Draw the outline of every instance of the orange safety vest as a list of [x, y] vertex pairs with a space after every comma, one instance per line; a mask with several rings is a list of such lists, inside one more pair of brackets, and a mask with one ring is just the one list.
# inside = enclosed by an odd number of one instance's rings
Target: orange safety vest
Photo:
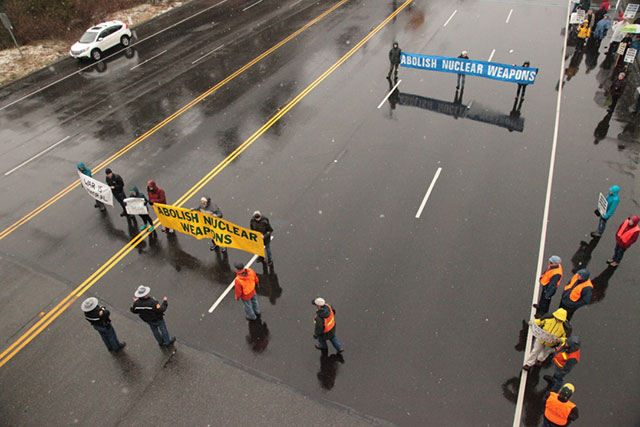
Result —
[[588, 279], [580, 284], [574, 288], [574, 286], [580, 275], [575, 274], [571, 280], [569, 284], [564, 287], [564, 291], [568, 291], [568, 290], [572, 289], [569, 296], [572, 302], [576, 302], [580, 299], [582, 291], [585, 287], [589, 287], [593, 288], [592, 282]]
[[552, 423], [562, 426], [566, 425], [568, 422], [568, 418], [571, 412], [576, 405], [570, 401], [562, 402], [558, 399], [558, 393], [551, 392], [546, 403], [545, 414], [545, 418]]
[[543, 287], [548, 285], [552, 277], [559, 273], [560, 277], [558, 281], [556, 286], [559, 286], [563, 273], [561, 264], [556, 265], [549, 265], [546, 270], [544, 274], [540, 276], [540, 282]]
[[579, 349], [574, 352], [570, 353], [569, 353], [565, 351], [561, 351], [557, 352], [553, 359], [553, 361], [559, 368], [563, 368], [567, 361], [572, 358], [576, 359], [577, 362], [579, 362], [580, 356], [580, 351]]
[[[628, 219], [624, 221], [624, 226], [619, 229], [616, 235], [627, 247], [630, 240], [634, 233], [640, 231], [640, 225], [636, 224], [634, 227], [628, 228], [628, 224], [629, 220]], [[625, 230], [627, 231], [622, 231]]]
[[[333, 310], [329, 304], [327, 304], [327, 307], [329, 307], [330, 313], [329, 317], [325, 318], [324, 319], [324, 328], [323, 333], [326, 333], [332, 330], [335, 326], [335, 318]], [[314, 319], [314, 321], [317, 317], [317, 313]]]

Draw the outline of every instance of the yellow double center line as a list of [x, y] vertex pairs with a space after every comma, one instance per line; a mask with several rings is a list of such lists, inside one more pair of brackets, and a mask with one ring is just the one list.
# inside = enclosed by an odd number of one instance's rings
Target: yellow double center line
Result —
[[[200, 190], [231, 162], [244, 151], [281, 118], [348, 59], [408, 5], [413, 0], [406, 0], [403, 4], [384, 20], [357, 44], [313, 82], [308, 86], [245, 141], [182, 196], [177, 201], [174, 205], [179, 207]], [[134, 238], [49, 312], [45, 314], [42, 318], [0, 355], [0, 367], [4, 366], [8, 361], [31, 341], [54, 320], [68, 308], [72, 303], [92, 286], [149, 235], [149, 231], [141, 233]], [[157, 218], [153, 224], [157, 224]]]
[[[350, 0], [341, 0], [333, 6], [275, 45], [212, 87], [159, 123], [139, 137], [96, 166], [92, 169], [94, 173], [101, 170], [114, 161], [145, 140], [150, 136], [168, 124], [188, 110], [205, 99], [210, 95], [278, 49], [307, 29]], [[0, 234], [0, 241], [6, 237], [21, 226], [52, 205], [71, 191], [80, 185], [80, 181], [76, 180], [35, 209], [5, 229]]]

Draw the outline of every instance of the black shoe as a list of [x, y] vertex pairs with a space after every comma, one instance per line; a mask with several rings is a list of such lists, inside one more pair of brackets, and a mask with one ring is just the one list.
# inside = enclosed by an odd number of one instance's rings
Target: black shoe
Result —
[[590, 233], [591, 237], [596, 238], [602, 237], [601, 236], [601, 234], [597, 232], [592, 232]]
[[321, 347], [317, 344], [316, 343], [315, 348], [322, 351], [325, 351], [328, 350]]
[[258, 319], [257, 316], [255, 319], [251, 319], [251, 318], [246, 317], [244, 318], [248, 321], [254, 321]]
[[125, 212], [123, 212], [119, 215], [122, 217], [128, 216], [127, 215], [127, 213]]
[[387, 75], [386, 78], [386, 79], [390, 81], [391, 79], [391, 75]]
[[552, 376], [550, 375], [545, 375], [544, 374], [543, 379], [546, 381], [550, 383], [553, 383], [554, 381]]
[[126, 342], [122, 342], [121, 341], [120, 346], [117, 350], [114, 350], [117, 352], [121, 350], [126, 346]]
[[172, 345], [176, 342], [176, 338], [174, 337], [172, 337], [168, 345], [167, 346], [167, 347]]
[[261, 313], [256, 313], [256, 317], [257, 319], [261, 319]]
[[533, 306], [532, 304], [533, 308], [538, 309], [539, 308], [538, 304], [533, 304]]
[[340, 354], [344, 352], [344, 348], [340, 348], [342, 349], [337, 350], [337, 354]]

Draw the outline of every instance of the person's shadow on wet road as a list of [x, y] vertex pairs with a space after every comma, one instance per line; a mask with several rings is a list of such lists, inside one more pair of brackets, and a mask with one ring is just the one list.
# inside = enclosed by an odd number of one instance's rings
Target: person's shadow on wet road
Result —
[[269, 340], [270, 333], [267, 324], [262, 319], [258, 318], [257, 320], [248, 320], [249, 335], [246, 336], [247, 343], [248, 343], [254, 353], [262, 353], [267, 348]]
[[278, 275], [274, 273], [272, 274], [266, 274], [258, 275], [259, 280], [259, 284], [255, 291], [262, 296], [268, 297], [271, 304], [275, 306], [277, 299], [281, 296], [283, 291], [279, 283]]
[[[545, 385], [542, 389], [537, 389], [540, 377], [541, 367], [533, 367], [529, 372], [525, 389], [523, 408], [523, 424], [528, 427], [539, 426], [543, 415], [545, 405], [544, 398], [549, 388]], [[509, 379], [502, 384], [503, 395], [506, 399], [515, 404], [517, 403], [518, 394], [520, 383], [520, 376], [516, 376]]]
[[330, 390], [334, 387], [336, 378], [340, 364], [344, 364], [345, 362], [342, 354], [336, 354], [328, 355], [328, 351], [322, 351], [320, 359], [320, 370], [317, 375], [320, 385], [323, 389]]
[[578, 270], [586, 268], [590, 261], [592, 257], [592, 253], [595, 248], [600, 240], [600, 237], [592, 237], [589, 242], [583, 241], [580, 242], [579, 247], [572, 257], [571, 259], [573, 266], [572, 273], [576, 273]]
[[592, 281], [593, 287], [592, 296], [590, 304], [594, 304], [603, 300], [605, 296], [605, 293], [609, 285], [609, 281], [613, 275], [616, 270], [616, 268], [609, 265], [609, 266], [596, 277]]

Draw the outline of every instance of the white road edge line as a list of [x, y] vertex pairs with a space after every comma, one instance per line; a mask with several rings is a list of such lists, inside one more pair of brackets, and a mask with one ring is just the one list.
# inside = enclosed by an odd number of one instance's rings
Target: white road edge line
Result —
[[[550, 160], [544, 210], [543, 217], [538, 258], [534, 282], [534, 290], [531, 304], [530, 319], [534, 319], [533, 304], [537, 303], [539, 294], [539, 283], [538, 285], [539, 274], [542, 269], [546, 242], [547, 227], [555, 162], [557, 148], [562, 94], [562, 84], [560, 84], [558, 90], [554, 130]], [[513, 423], [513, 427], [520, 427], [521, 423], [522, 411], [524, 396], [528, 375], [527, 371], [522, 370]], [[570, 12], [571, 4], [571, 0], [568, 0], [563, 51], [560, 63], [560, 83], [564, 78], [565, 62]], [[529, 354], [529, 347], [532, 337], [532, 330], [529, 328], [525, 343], [526, 343], [523, 360], [523, 364]]]
[[242, 8], [242, 12], [243, 12], [255, 6], [263, 1], [264, 0], [260, 0], [255, 3], [243, 9]]
[[[211, 313], [214, 311], [221, 302], [233, 288], [235, 284], [235, 278], [226, 289], [209, 309], [208, 312]], [[258, 257], [256, 253], [245, 266], [245, 268], [249, 268], [255, 261]]]
[[454, 10], [454, 11], [448, 19], [444, 24], [443, 27], [446, 27], [447, 25], [451, 20], [457, 12], [457, 10]]
[[491, 61], [494, 55], [496, 50], [494, 49], [493, 48], [492, 52], [489, 57], [488, 62], [492, 62]]
[[439, 167], [436, 172], [434, 177], [428, 189], [416, 214], [415, 218], [420, 218], [420, 217], [430, 195], [441, 172], [442, 168], [443, 167]]
[[[126, 49], [122, 49], [94, 63], [93, 63], [74, 72], [28, 94], [4, 106], [0, 107], [0, 111], [5, 109], [34, 95], [40, 92], [85, 70], [94, 66], [97, 62], [101, 62], [124, 51]], [[225, 3], [230, 0], [223, 0], [190, 16], [178, 22], [151, 35], [137, 41], [128, 47], [132, 47], [139, 44], [144, 41], [156, 36], [176, 26], [209, 10]], [[135, 34], [134, 29], [131, 33]]]
[[164, 51], [142, 62], [131, 68], [130, 69], [130, 70], [134, 70], [135, 68], [139, 67], [156, 58], [167, 52], [169, 50], [164, 50]]
[[7, 176], [23, 166], [54, 148], [58, 145], [64, 142], [70, 138], [70, 136], [66, 136], [66, 137], [40, 152], [24, 162], [5, 173], [4, 175]]
[[192, 62], [192, 65], [198, 62], [208, 56], [219, 50], [224, 47], [224, 43], [223, 45], [221, 45], [210, 52], [204, 55]]
[[509, 23], [510, 17], [512, 16], [513, 10], [514, 9], [510, 9], [510, 11], [506, 19], [505, 23]]
[[385, 97], [378, 106], [377, 109], [380, 109], [385, 102], [389, 97], [396, 89], [398, 87], [402, 80], [398, 80], [398, 81], [396, 84]]

